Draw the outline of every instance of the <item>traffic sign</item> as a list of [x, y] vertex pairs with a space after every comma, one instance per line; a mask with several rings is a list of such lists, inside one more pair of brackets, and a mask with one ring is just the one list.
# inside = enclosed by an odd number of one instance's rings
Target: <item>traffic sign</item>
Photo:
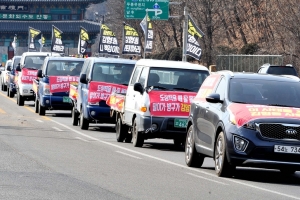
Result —
[[151, 20], [168, 20], [169, 16], [169, 0], [125, 0], [125, 9], [124, 14], [126, 19], [142, 19], [144, 18], [146, 14], [146, 9], [148, 12], [148, 16], [149, 16]]

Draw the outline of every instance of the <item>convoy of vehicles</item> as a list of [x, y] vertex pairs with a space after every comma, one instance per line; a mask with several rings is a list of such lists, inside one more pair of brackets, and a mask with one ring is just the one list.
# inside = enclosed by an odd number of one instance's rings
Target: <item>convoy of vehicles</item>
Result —
[[37, 75], [38, 79], [33, 79], [33, 91], [35, 99], [35, 112], [45, 116], [46, 110], [71, 110], [72, 108], [69, 97], [70, 83], [77, 83], [79, 79], [79, 75], [85, 58], [59, 57], [46, 57], [43, 64], [41, 69], [38, 70]]
[[128, 87], [127, 92], [123, 94], [114, 94], [109, 98], [108, 103], [111, 107], [112, 113], [116, 113], [116, 133], [118, 142], [131, 142], [131, 138], [135, 147], [141, 147], [146, 139], [156, 138], [173, 139], [175, 145], [180, 145], [184, 144], [186, 136], [186, 124], [190, 108], [190, 104], [195, 96], [201, 84], [209, 74], [208, 69], [204, 66], [188, 63], [172, 61], [152, 60], [142, 59], [137, 62], [133, 71]]
[[90, 123], [109, 123], [116, 124], [116, 138], [118, 142], [133, 142], [134, 147], [142, 147], [145, 140], [155, 138], [173, 139], [175, 145], [185, 146], [185, 161], [188, 166], [201, 167], [205, 157], [212, 157], [215, 161], [215, 171], [218, 176], [231, 176], [237, 166], [257, 167], [279, 169], [282, 173], [291, 174], [300, 169], [300, 116], [299, 112], [300, 104], [300, 87], [295, 68], [289, 65], [283, 66], [263, 65], [257, 73], [233, 73], [229, 71], [221, 71], [210, 74], [207, 68], [203, 66], [184, 62], [142, 59], [138, 61], [128, 59], [92, 57], [86, 59], [69, 57], [60, 57], [60, 54], [52, 53], [27, 52], [20, 56], [15, 56], [12, 60], [7, 62], [4, 70], [1, 75], [1, 90], [7, 90], [7, 95], [12, 98], [17, 92], [17, 105], [22, 106], [26, 100], [35, 100], [35, 112], [45, 116], [47, 110], [72, 110], [72, 124], [84, 130], [88, 129]]
[[258, 167], [278, 169], [282, 172], [290, 174], [300, 169], [300, 115], [299, 111], [300, 105], [300, 87], [299, 80], [290, 77], [282, 76], [272, 76], [260, 74], [235, 73], [222, 71], [211, 75], [205, 80], [192, 104], [187, 129], [187, 133], [185, 153], [185, 158], [187, 166], [194, 166], [201, 167], [205, 157], [213, 157], [215, 161], [215, 171], [218, 176], [229, 176], [233, 174], [236, 166], [243, 166]]
[[111, 58], [96, 58], [92, 57], [86, 59], [80, 75], [80, 79], [77, 86], [73, 84], [70, 89], [70, 96], [73, 105], [72, 116], [72, 125], [78, 125], [78, 121], [79, 122], [81, 129], [87, 130], [90, 123], [115, 123], [114, 119], [110, 117], [110, 107], [106, 103], [108, 96], [113, 92], [126, 92], [129, 79], [132, 70], [136, 61], [134, 60]]
[[37, 78], [37, 70], [40, 69], [43, 64], [44, 60], [47, 56], [59, 56], [60, 58], [60, 54], [56, 53], [42, 52], [27, 52], [23, 53], [20, 61], [20, 65], [16, 67], [17, 75], [16, 73], [15, 80], [17, 96], [17, 104], [20, 106], [24, 106], [24, 101], [29, 101], [34, 100], [34, 97], [32, 89], [33, 79]]

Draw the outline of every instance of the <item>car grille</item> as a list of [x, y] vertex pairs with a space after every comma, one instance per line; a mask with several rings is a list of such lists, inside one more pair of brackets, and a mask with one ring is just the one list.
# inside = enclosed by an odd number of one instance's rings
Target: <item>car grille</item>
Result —
[[266, 138], [277, 139], [291, 139], [300, 140], [300, 125], [296, 126], [279, 124], [260, 124], [259, 127], [261, 135]]

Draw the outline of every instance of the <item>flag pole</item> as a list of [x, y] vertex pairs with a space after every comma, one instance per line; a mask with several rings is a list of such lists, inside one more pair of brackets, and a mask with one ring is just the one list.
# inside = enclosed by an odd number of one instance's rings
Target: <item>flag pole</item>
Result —
[[182, 50], [183, 48], [182, 57], [182, 61], [185, 62], [187, 61], [186, 55], [187, 49], [187, 39], [188, 23], [188, 15], [187, 6], [184, 7], [184, 12], [183, 27], [183, 46]]
[[144, 55], [143, 56], [145, 60], [146, 58], [146, 48], [147, 44], [148, 30], [148, 9], [146, 9], [146, 30], [144, 36], [144, 40], [145, 38], [144, 43]]
[[28, 45], [27, 43], [28, 48], [28, 52], [29, 52], [30, 38], [30, 27], [28, 27]]
[[42, 42], [43, 34], [41, 34], [41, 38], [40, 41], [41, 39], [40, 44], [40, 52], [42, 52], [42, 48], [43, 46]]

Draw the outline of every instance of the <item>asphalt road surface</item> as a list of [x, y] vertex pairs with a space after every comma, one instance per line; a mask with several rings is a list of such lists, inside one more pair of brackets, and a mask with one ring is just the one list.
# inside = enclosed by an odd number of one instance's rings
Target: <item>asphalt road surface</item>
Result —
[[16, 103], [16, 98], [10, 99], [6, 97], [6, 93], [0, 91], [0, 199], [127, 199], [173, 199], [244, 199], [300, 199], [300, 172], [290, 176], [284, 175], [276, 170], [270, 170], [247, 168], [238, 168], [233, 178], [220, 178], [215, 175], [213, 159], [207, 158], [202, 168], [190, 168], [185, 165], [183, 149], [176, 149], [171, 140], [146, 140], [143, 148], [135, 148], [130, 144], [116, 142], [113, 125], [94, 125], [85, 131], [71, 125], [71, 111], [47, 111], [44, 117], [34, 113], [34, 102], [25, 102], [25, 106], [19, 107]]

